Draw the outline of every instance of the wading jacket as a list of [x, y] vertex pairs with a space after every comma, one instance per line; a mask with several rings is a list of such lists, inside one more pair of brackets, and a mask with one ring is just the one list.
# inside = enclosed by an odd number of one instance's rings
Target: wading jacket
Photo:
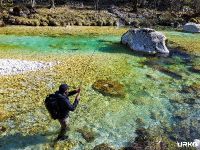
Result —
[[69, 92], [68, 96], [62, 95], [64, 94], [59, 93], [59, 91], [57, 91], [55, 92], [57, 101], [58, 102], [59, 110], [59, 118], [57, 119], [63, 119], [69, 116], [69, 111], [74, 111], [78, 104], [78, 100], [76, 98], [73, 104], [71, 104], [68, 97], [73, 95], [77, 93], [77, 91], [75, 90], [70, 92]]

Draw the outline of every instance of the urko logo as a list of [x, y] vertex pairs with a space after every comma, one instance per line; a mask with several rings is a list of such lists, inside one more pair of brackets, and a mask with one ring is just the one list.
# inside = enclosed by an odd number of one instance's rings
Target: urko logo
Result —
[[197, 147], [198, 145], [198, 143], [196, 142], [179, 142], [181, 143], [177, 142], [177, 146], [180, 147]]

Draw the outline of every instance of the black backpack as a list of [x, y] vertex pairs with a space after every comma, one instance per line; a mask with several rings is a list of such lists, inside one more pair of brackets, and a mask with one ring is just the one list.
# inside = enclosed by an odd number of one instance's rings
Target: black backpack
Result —
[[45, 106], [49, 113], [52, 119], [53, 117], [54, 121], [56, 119], [58, 119], [59, 115], [59, 104], [58, 103], [56, 94], [51, 94], [47, 96], [45, 100]]

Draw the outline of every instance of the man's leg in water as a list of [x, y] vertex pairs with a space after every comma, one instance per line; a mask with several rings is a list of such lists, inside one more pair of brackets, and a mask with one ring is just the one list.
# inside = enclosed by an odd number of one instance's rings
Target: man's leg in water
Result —
[[61, 129], [57, 139], [59, 139], [64, 138], [67, 131], [69, 127], [69, 117], [66, 117], [68, 118], [58, 119], [58, 120], [61, 126]]

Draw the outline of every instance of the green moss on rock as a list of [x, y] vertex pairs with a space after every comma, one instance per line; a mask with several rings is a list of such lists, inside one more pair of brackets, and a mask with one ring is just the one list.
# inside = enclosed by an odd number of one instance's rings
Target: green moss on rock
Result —
[[92, 142], [95, 138], [95, 133], [90, 130], [87, 128], [82, 128], [84, 129], [80, 129], [76, 130], [80, 133], [81, 133], [81, 134], [86, 141], [88, 142]]
[[122, 97], [126, 96], [125, 95], [124, 85], [119, 83], [120, 82], [109, 80], [97, 80], [92, 86], [93, 89], [96, 90], [102, 94], [106, 96]]
[[103, 144], [98, 145], [93, 148], [93, 150], [116, 150], [108, 145], [109, 144], [101, 143]]
[[132, 149], [141, 149], [158, 150], [169, 150], [167, 149], [173, 150], [177, 150], [177, 146], [176, 142], [173, 141], [168, 138], [167, 136], [158, 134], [158, 133], [151, 134], [148, 129], [140, 128], [136, 130], [136, 134], [139, 135], [135, 138], [135, 142], [130, 146]]

